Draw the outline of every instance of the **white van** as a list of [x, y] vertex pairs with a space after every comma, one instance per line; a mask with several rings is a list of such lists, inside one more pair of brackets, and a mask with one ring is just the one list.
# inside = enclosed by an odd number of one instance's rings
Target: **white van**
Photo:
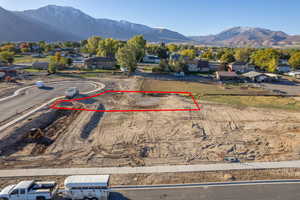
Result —
[[70, 176], [66, 178], [64, 183], [65, 191], [65, 197], [73, 200], [85, 199], [83, 200], [107, 200], [109, 197], [109, 175], [84, 175], [80, 176]]

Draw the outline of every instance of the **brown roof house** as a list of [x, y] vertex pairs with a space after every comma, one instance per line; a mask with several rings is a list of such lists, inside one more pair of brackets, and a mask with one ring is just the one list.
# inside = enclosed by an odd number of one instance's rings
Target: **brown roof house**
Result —
[[188, 71], [191, 72], [208, 72], [210, 70], [209, 67], [208, 61], [200, 60], [196, 59], [190, 60], [191, 59], [186, 59], [185, 62], [186, 63], [188, 67]]
[[88, 69], [116, 69], [116, 60], [114, 58], [104, 57], [92, 57], [84, 60], [84, 67]]
[[218, 62], [214, 62], [210, 61], [209, 64], [209, 70], [212, 71], [220, 71], [225, 70], [225, 64], [223, 64]]
[[221, 71], [217, 71], [216, 74], [216, 79], [219, 80], [223, 81], [232, 80], [238, 80], [239, 78], [239, 77], [235, 72]]

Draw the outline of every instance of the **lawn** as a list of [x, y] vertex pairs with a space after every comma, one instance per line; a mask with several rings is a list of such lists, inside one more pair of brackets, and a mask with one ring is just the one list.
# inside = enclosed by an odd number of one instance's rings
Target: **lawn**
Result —
[[246, 95], [247, 94], [270, 94], [266, 91], [261, 89], [245, 87], [246, 86], [238, 84], [236, 85], [225, 85], [227, 86], [212, 83], [212, 84], [199, 83], [195, 82], [173, 81], [163, 81], [159, 80], [145, 79], [141, 84], [141, 90], [150, 91], [185, 91], [200, 95], [217, 94], [232, 94], [237, 95], [242, 94]]
[[202, 96], [201, 95], [200, 100], [210, 101], [219, 103], [223, 103], [231, 105], [233, 105], [241, 107], [245, 107], [249, 106], [252, 107], [280, 109], [291, 110], [296, 111], [300, 111], [300, 102], [295, 99], [291, 97], [287, 97], [263, 96]]
[[[192, 92], [195, 96], [201, 100], [214, 102], [227, 104], [241, 107], [245, 107], [249, 106], [251, 107], [270, 108], [300, 111], [300, 102], [293, 98], [288, 97], [266, 96], [255, 96], [261, 94], [270, 94], [270, 93], [261, 89], [253, 88], [247, 88], [244, 84], [228, 85], [224, 86], [216, 84], [208, 84], [192, 82], [172, 81], [166, 81], [154, 80], [146, 79], [141, 82], [141, 90], [150, 91], [183, 91]], [[237, 95], [235, 96], [230, 96], [230, 94]], [[244, 95], [253, 95], [251, 96], [242, 96]]]
[[50, 61], [50, 57], [40, 58], [33, 58], [30, 56], [23, 56], [17, 55], [19, 56], [15, 56], [14, 61], [14, 63], [18, 64], [19, 63], [26, 63], [41, 62], [48, 62]]
[[28, 68], [24, 69], [24, 71], [29, 72], [47, 72], [47, 70], [43, 70], [31, 68]]

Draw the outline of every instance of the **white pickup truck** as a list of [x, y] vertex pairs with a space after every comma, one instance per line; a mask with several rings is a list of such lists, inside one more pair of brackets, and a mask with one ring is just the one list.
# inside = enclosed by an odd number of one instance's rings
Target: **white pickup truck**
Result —
[[10, 185], [4, 188], [0, 193], [0, 200], [52, 200], [55, 195], [57, 191], [57, 184], [54, 182], [44, 182], [26, 181], [22, 181], [16, 185]]

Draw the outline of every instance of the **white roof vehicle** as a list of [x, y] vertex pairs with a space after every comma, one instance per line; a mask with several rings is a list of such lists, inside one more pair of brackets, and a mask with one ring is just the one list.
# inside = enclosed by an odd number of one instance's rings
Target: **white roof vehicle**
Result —
[[72, 88], [67, 89], [65, 93], [65, 96], [68, 98], [72, 98], [79, 94], [79, 92], [78, 88], [74, 87], [70, 87]]
[[43, 81], [38, 81], [34, 84], [39, 88], [41, 88], [45, 87], [45, 85]]
[[109, 195], [109, 175], [85, 175], [83, 176], [71, 176], [66, 178], [64, 183], [65, 189], [65, 194], [67, 198], [76, 199], [82, 199], [97, 200], [108, 199]]

